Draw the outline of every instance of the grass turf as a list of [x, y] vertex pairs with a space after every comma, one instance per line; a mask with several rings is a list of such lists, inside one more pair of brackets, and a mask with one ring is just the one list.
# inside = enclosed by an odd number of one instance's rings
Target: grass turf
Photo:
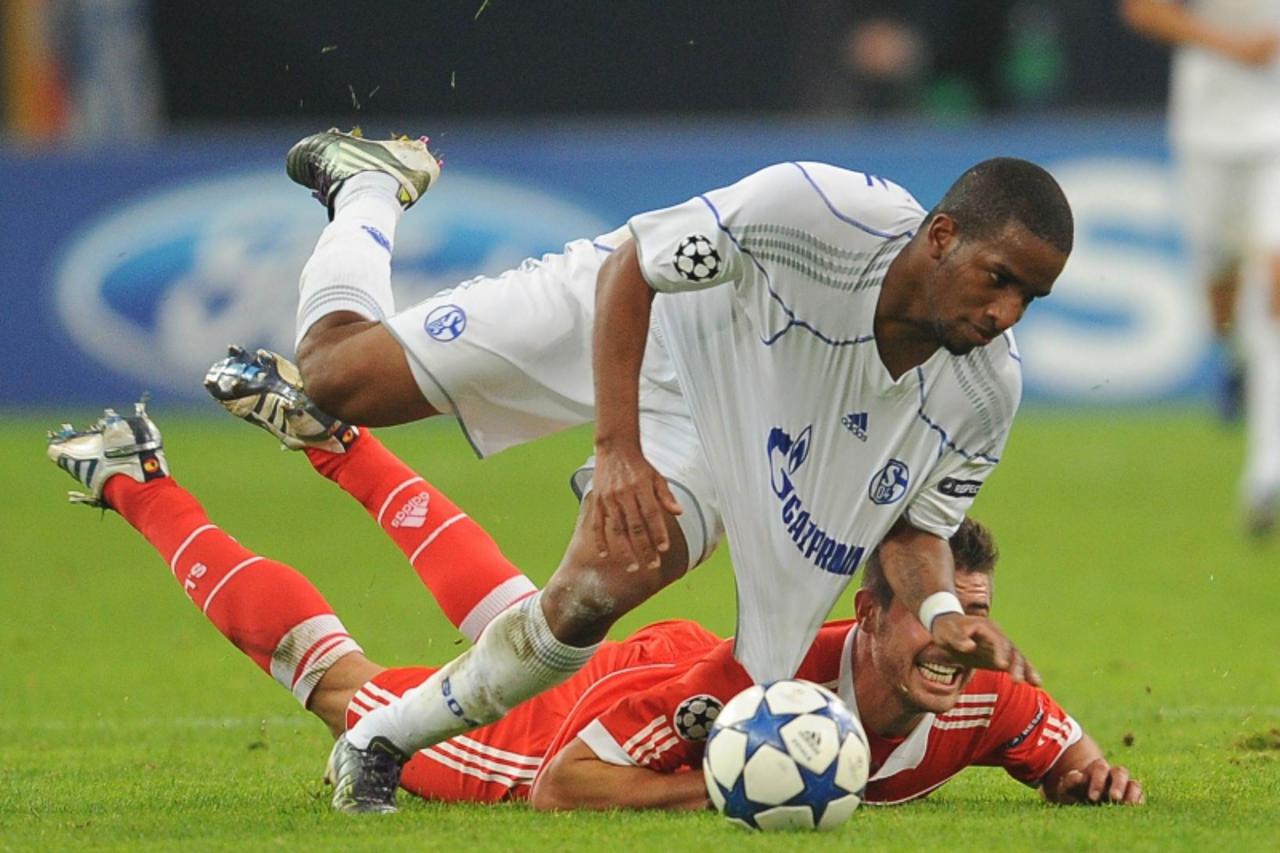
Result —
[[[1240, 539], [1234, 494], [1241, 439], [1197, 412], [1056, 414], [1034, 409], [1023, 413], [1001, 468], [980, 496], [974, 515], [992, 525], [1003, 552], [994, 614], [1040, 668], [1052, 693], [1093, 734], [1113, 761], [1124, 763], [1144, 782], [1150, 803], [1143, 809], [1053, 809], [996, 769], [972, 768], [924, 802], [888, 809], [864, 809], [831, 840], [871, 849], [1178, 848], [1273, 849], [1280, 790], [1280, 680], [1274, 662], [1280, 643], [1280, 540], [1261, 545]], [[404, 797], [396, 817], [354, 820], [330, 814], [320, 777], [328, 735], [282, 690], [230, 647], [185, 599], [155, 553], [120, 518], [60, 503], [70, 480], [42, 459], [41, 429], [69, 415], [85, 421], [95, 413], [81, 410], [46, 419], [11, 412], [0, 427], [0, 556], [0, 849], [92, 847], [128, 849], [318, 848], [597, 849], [603, 839], [617, 849], [810, 848], [819, 840], [806, 834], [752, 837], [708, 814], [535, 814], [522, 806], [442, 807]], [[385, 663], [442, 662], [461, 644], [394, 548], [344, 495], [319, 480], [302, 458], [277, 452], [268, 438], [238, 423], [159, 410], [174, 473], [204, 502], [214, 520], [251, 548], [296, 566], [313, 579], [372, 657]], [[588, 451], [589, 436], [580, 430], [478, 464], [451, 426], [441, 423], [380, 432], [386, 441], [493, 532], [510, 557], [541, 582], [556, 564], [575, 511], [566, 476]], [[721, 555], [623, 621], [619, 633], [666, 616], [693, 616], [722, 634], [732, 630], [734, 598], [726, 554]]]

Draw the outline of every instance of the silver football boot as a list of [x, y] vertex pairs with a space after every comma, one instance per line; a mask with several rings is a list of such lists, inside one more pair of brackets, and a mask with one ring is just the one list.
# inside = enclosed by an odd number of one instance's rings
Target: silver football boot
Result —
[[362, 750], [353, 746], [344, 734], [337, 739], [329, 757], [324, 778], [325, 782], [335, 786], [331, 802], [333, 810], [349, 814], [366, 813], [391, 813], [397, 811], [396, 796], [403, 765], [408, 758], [382, 737], [374, 738], [367, 749]]
[[72, 491], [67, 494], [70, 501], [97, 507], [110, 508], [103, 496], [104, 485], [113, 476], [126, 475], [138, 482], [146, 482], [168, 476], [169, 470], [163, 451], [163, 442], [159, 429], [146, 413], [145, 398], [135, 404], [133, 416], [123, 416], [108, 407], [97, 422], [83, 430], [77, 430], [70, 424], [64, 424], [57, 430], [48, 432], [47, 457], [87, 488], [88, 492]]
[[252, 354], [237, 346], [230, 346], [227, 357], [212, 364], [204, 378], [204, 387], [228, 412], [271, 433], [288, 449], [299, 450], [310, 447], [337, 453], [344, 453], [359, 436], [359, 429], [321, 411], [304, 392], [300, 373], [294, 364], [278, 354], [261, 349]]
[[295, 182], [312, 190], [315, 197], [328, 208], [332, 217], [334, 196], [343, 181], [360, 172], [377, 171], [390, 175], [399, 182], [398, 200], [405, 209], [412, 206], [440, 177], [440, 161], [427, 149], [427, 137], [412, 139], [403, 136], [388, 140], [371, 140], [363, 138], [358, 129], [345, 133], [332, 129], [305, 137], [291, 148], [286, 157], [286, 173]]

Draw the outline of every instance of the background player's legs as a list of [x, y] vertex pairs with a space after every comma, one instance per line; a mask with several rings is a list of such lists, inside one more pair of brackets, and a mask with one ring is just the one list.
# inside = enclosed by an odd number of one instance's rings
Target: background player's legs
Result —
[[[666, 519], [672, 545], [658, 569], [628, 572], [622, 559], [601, 560], [581, 515], [566, 555], [544, 591], [499, 615], [473, 646], [417, 688], [405, 693], [404, 700], [370, 712], [347, 734], [350, 744], [364, 750], [376, 739], [385, 739], [405, 755], [470, 729], [497, 720], [517, 704], [567, 679], [587, 662], [615, 620], [685, 573], [690, 563], [684, 535], [673, 516]], [[584, 514], [591, 507], [591, 495], [584, 503]]]
[[1274, 529], [1280, 509], [1280, 209], [1280, 157], [1262, 161], [1251, 171], [1247, 233], [1250, 250], [1243, 268], [1241, 329], [1248, 360], [1248, 378], [1246, 392], [1246, 456], [1242, 485], [1246, 532], [1255, 536], [1266, 535]]
[[1194, 284], [1203, 289], [1210, 328], [1219, 344], [1225, 362], [1218, 399], [1220, 412], [1225, 419], [1234, 420], [1241, 414], [1247, 360], [1237, 323], [1240, 310], [1240, 265], [1245, 231], [1238, 225], [1248, 217], [1248, 174], [1239, 163], [1197, 151], [1181, 151], [1178, 164], [1182, 190], [1184, 227], [1191, 254]]
[[1280, 259], [1274, 259], [1263, 265], [1246, 285], [1246, 305], [1250, 306], [1242, 320], [1242, 333], [1248, 360], [1246, 391], [1246, 454], [1242, 485], [1246, 532], [1256, 536], [1267, 535], [1274, 528], [1280, 508], [1280, 318], [1271, 307], [1280, 285], [1274, 277], [1280, 270]]

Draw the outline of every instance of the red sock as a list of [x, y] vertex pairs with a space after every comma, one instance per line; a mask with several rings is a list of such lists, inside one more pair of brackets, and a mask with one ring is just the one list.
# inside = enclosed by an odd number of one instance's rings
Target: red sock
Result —
[[536, 591], [536, 586], [506, 559], [490, 535], [445, 496], [410, 469], [366, 430], [343, 455], [309, 448], [306, 452], [315, 469], [357, 499], [403, 552], [451, 622], [473, 643], [492, 619], [508, 607]]
[[409, 690], [419, 685], [435, 672], [435, 668], [417, 667], [402, 667], [384, 670], [365, 683], [353, 696], [349, 702], [346, 714], [346, 728], [350, 729], [368, 712], [383, 705], [389, 704]]
[[114, 476], [107, 483], [103, 492], [108, 502], [157, 549], [192, 602], [238, 648], [295, 695], [304, 707], [312, 690], [331, 665], [346, 654], [360, 650], [318, 590], [304, 576], [287, 566], [252, 553], [211, 523], [197, 500], [169, 477], [141, 484], [126, 476]]

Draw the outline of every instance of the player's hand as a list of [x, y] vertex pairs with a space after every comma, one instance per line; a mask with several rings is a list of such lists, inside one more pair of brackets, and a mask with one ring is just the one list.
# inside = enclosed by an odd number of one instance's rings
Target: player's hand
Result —
[[664, 477], [643, 458], [638, 447], [632, 451], [598, 450], [593, 482], [594, 504], [590, 528], [600, 558], [612, 556], [625, 560], [628, 571], [635, 571], [642, 567], [659, 568], [662, 556], [670, 547], [665, 514], [679, 515], [682, 510]]
[[1229, 56], [1242, 64], [1252, 67], [1258, 67], [1268, 65], [1275, 59], [1280, 48], [1280, 36], [1269, 34], [1258, 35], [1242, 35], [1234, 39], [1226, 49]]
[[960, 664], [969, 667], [1007, 672], [1015, 682], [1026, 682], [1038, 687], [1041, 683], [1040, 676], [1032, 665], [992, 621], [984, 617], [953, 613], [944, 613], [934, 618], [931, 631], [934, 642], [945, 650]]
[[1073, 769], [1064, 774], [1050, 797], [1053, 802], [1061, 804], [1080, 804], [1093, 805], [1109, 803], [1130, 805], [1143, 804], [1145, 800], [1141, 785], [1137, 780], [1131, 779], [1128, 769], [1120, 765], [1112, 766], [1104, 759], [1098, 758], [1081, 769]]

